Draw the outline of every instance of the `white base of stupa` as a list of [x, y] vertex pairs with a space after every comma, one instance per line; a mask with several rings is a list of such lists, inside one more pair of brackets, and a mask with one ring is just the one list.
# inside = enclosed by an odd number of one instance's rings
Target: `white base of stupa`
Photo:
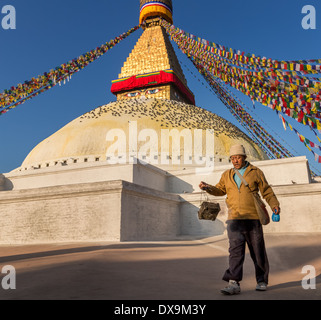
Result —
[[[87, 162], [87, 163], [8, 173], [3, 175], [0, 197], [0, 243], [13, 244], [80, 241], [110, 241], [170, 240], [182, 235], [194, 237], [204, 237], [223, 234], [226, 228], [227, 211], [224, 197], [209, 197], [220, 204], [221, 212], [215, 222], [198, 220], [197, 213], [202, 198], [198, 185], [201, 180], [214, 184], [218, 181], [223, 171], [229, 169], [231, 165], [217, 166], [205, 173], [192, 166], [156, 166], [137, 164], [110, 165], [106, 163]], [[252, 162], [262, 169], [280, 201], [282, 210], [281, 221], [277, 223], [272, 222], [264, 228], [265, 232], [321, 232], [321, 211], [320, 207], [321, 183], [313, 183], [310, 177], [306, 157], [298, 157], [287, 159]]]

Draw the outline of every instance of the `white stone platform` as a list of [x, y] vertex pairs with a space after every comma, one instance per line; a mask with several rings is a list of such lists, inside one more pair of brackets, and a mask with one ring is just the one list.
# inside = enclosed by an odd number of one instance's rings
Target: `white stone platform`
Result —
[[[210, 197], [213, 201], [220, 202], [221, 212], [215, 222], [198, 220], [197, 213], [202, 197], [198, 185], [201, 180], [213, 184], [217, 183], [223, 171], [229, 169], [231, 165], [217, 166], [207, 173], [200, 173], [197, 167], [185, 166], [175, 167], [157, 167], [139, 164], [129, 165], [110, 165], [100, 162], [89, 163], [39, 169], [3, 174], [0, 183], [3, 191], [0, 192], [0, 243], [39, 243], [77, 241], [129, 241], [152, 240], [170, 240], [182, 235], [204, 237], [224, 234], [227, 215], [225, 197]], [[321, 191], [321, 183], [313, 183], [309, 174], [308, 163], [305, 157], [298, 158], [252, 162], [262, 169], [273, 188], [281, 204], [281, 221], [264, 227], [266, 233], [321, 232], [321, 211], [320, 207]]]

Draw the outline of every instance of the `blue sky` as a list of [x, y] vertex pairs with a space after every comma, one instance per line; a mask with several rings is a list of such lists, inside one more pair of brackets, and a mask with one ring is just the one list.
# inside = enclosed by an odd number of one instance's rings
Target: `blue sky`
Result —
[[[0, 9], [8, 3], [16, 8], [16, 30], [5, 30], [0, 27], [0, 92], [52, 69], [110, 40], [138, 24], [139, 12], [139, 0], [57, 0], [53, 1], [33, 0], [0, 0]], [[290, 60], [321, 58], [321, 2], [314, 0], [241, 0], [220, 1], [214, 0], [173, 0], [174, 10], [174, 25], [185, 31], [219, 44], [250, 53], [275, 59]], [[142, 32], [138, 30], [99, 59], [72, 77], [71, 81], [61, 87], [57, 86], [50, 90], [28, 101], [0, 117], [1, 146], [0, 153], [0, 173], [6, 173], [20, 166], [27, 154], [40, 142], [83, 113], [115, 100], [114, 95], [110, 93], [111, 80], [117, 79], [123, 64]], [[321, 174], [321, 165], [315, 162], [313, 156], [292, 131], [284, 131], [282, 124], [275, 112], [257, 103], [255, 113], [250, 112], [258, 121], [296, 156], [306, 155], [310, 161], [311, 167]], [[225, 118], [238, 126], [238, 123], [224, 106], [203, 83], [206, 83], [189, 61], [174, 44], [178, 57], [182, 64], [189, 86], [196, 96], [196, 104]], [[301, 12], [304, 5], [313, 5], [316, 10], [316, 30], [304, 30], [300, 24], [304, 16]], [[289, 122], [302, 134], [316, 143], [318, 142], [309, 129], [286, 117]], [[251, 108], [252, 103], [245, 97], [241, 99]], [[0, 20], [5, 16], [1, 13]]]

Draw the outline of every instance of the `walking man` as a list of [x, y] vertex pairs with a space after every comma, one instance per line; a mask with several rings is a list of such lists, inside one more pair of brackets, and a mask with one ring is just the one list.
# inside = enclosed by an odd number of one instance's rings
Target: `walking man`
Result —
[[[276, 215], [280, 215], [280, 205], [272, 189], [269, 185], [262, 171], [258, 168], [246, 161], [246, 153], [243, 145], [236, 145], [231, 147], [230, 152], [230, 158], [234, 167], [224, 172], [221, 177], [219, 183], [214, 186], [201, 181], [199, 188], [215, 196], [222, 196], [227, 195], [226, 202], [228, 209], [227, 230], [229, 241], [229, 267], [223, 276], [223, 280], [228, 282], [228, 286], [220, 291], [224, 294], [229, 295], [241, 293], [240, 282], [243, 276], [243, 264], [245, 256], [245, 246], [248, 245], [250, 255], [254, 263], [256, 279], [257, 283], [256, 290], [263, 291], [267, 290], [269, 271], [269, 264], [266, 252], [263, 233], [262, 225], [257, 214], [255, 206], [251, 192], [260, 192], [263, 197]], [[240, 178], [235, 172], [235, 169], [239, 171], [249, 185], [248, 187], [243, 184]]]

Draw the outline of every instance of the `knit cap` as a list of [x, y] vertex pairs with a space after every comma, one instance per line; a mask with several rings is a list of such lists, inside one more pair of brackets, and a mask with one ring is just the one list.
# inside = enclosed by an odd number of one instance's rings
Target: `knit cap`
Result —
[[233, 145], [230, 150], [230, 157], [236, 155], [242, 155], [246, 156], [245, 147], [244, 149], [243, 145]]

